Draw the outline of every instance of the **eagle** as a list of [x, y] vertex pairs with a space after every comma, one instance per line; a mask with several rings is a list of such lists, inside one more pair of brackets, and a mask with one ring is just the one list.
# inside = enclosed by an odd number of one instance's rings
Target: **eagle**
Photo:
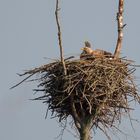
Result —
[[80, 56], [80, 59], [91, 57], [107, 57], [112, 58], [112, 53], [102, 50], [98, 49], [94, 50], [91, 49], [91, 44], [87, 41], [85, 41], [85, 46], [80, 50], [84, 50], [83, 51]]

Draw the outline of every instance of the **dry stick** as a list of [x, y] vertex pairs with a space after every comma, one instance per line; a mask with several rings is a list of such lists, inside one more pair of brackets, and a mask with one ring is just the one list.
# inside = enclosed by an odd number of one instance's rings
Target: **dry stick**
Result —
[[114, 56], [114, 58], [119, 58], [120, 53], [122, 46], [123, 32], [123, 27], [126, 25], [123, 25], [123, 18], [124, 4], [124, 0], [119, 0], [118, 12], [117, 15], [118, 29], [118, 37], [115, 51]]
[[63, 50], [62, 43], [61, 30], [59, 20], [58, 14], [59, 8], [59, 0], [56, 0], [56, 8], [55, 12], [56, 20], [58, 31], [58, 38], [60, 50], [60, 54], [62, 65], [63, 63], [64, 74], [66, 75], [67, 74], [65, 62], [63, 56]]
[[[33, 73], [31, 74], [22, 80], [22, 81], [15, 85], [10, 88], [11, 89], [12, 89], [18, 86], [28, 79], [36, 73]], [[21, 74], [21, 76], [22, 76], [22, 75]]]

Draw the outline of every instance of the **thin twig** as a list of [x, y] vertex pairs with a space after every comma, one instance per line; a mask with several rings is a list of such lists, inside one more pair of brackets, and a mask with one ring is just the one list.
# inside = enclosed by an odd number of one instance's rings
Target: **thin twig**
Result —
[[115, 51], [114, 56], [114, 58], [119, 58], [120, 53], [122, 46], [123, 33], [123, 29], [125, 25], [123, 25], [123, 18], [124, 4], [124, 0], [119, 0], [118, 12], [117, 15], [118, 29], [118, 37]]
[[56, 0], [56, 8], [55, 12], [56, 20], [58, 31], [58, 38], [60, 50], [60, 54], [62, 65], [63, 63], [64, 74], [66, 75], [67, 74], [66, 67], [63, 55], [63, 51], [62, 42], [61, 29], [59, 21], [58, 12], [60, 10], [59, 7], [59, 0]]
[[28, 79], [36, 73], [33, 73], [31, 74], [24, 79], [22, 81], [15, 85], [10, 88], [11, 89], [12, 89], [18, 86]]

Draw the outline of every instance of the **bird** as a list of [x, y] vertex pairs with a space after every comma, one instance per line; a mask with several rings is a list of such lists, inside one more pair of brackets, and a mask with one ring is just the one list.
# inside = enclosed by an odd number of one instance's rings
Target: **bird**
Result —
[[87, 47], [85, 48], [91, 48], [91, 44], [87, 41], [85, 41], [85, 47], [80, 49], [82, 50], [82, 53], [80, 55], [80, 59], [84, 59], [88, 57], [89, 55], [90, 54], [86, 51], [87, 50], [83, 48]]
[[80, 49], [83, 50], [83, 51], [80, 56], [81, 59], [87, 56], [96, 57], [112, 57], [112, 53], [102, 50], [98, 49], [94, 50], [91, 49], [91, 46], [89, 42], [87, 41], [85, 41], [85, 46], [82, 48]]

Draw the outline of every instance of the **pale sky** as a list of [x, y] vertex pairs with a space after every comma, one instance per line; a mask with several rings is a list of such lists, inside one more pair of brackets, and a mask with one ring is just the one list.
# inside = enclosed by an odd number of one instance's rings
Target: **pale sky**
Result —
[[[1, 91], [0, 98], [0, 140], [54, 140], [59, 134], [61, 130], [56, 119], [50, 119], [50, 114], [45, 121], [45, 114], [47, 107], [39, 101], [30, 101], [29, 99], [33, 98], [38, 95], [33, 95], [32, 89], [36, 88], [37, 83], [25, 83], [18, 87], [12, 90], [9, 90], [10, 87], [19, 82], [22, 78], [17, 76], [16, 73], [21, 73], [25, 70], [45, 64], [49, 62], [48, 59], [44, 59], [44, 57], [52, 58], [59, 58], [59, 52], [57, 36], [57, 31], [54, 12], [55, 4], [55, 0], [0, 0], [0, 65], [1, 63], [0, 78]], [[61, 0], [61, 6], [60, 17], [61, 21], [64, 52], [66, 56], [73, 54], [77, 55], [81, 52], [80, 48], [82, 47], [85, 40], [89, 40], [95, 48], [102, 49], [112, 52], [114, 52], [117, 36], [117, 28], [116, 15], [118, 4], [118, 0]], [[124, 29], [124, 36], [122, 52], [122, 56], [127, 56], [128, 59], [134, 60], [136, 64], [140, 64], [140, 19], [139, 15], [140, 11], [140, 0], [125, 0], [124, 23], [128, 24]], [[140, 140], [140, 123], [134, 123], [135, 133], [133, 131], [127, 118], [124, 118], [121, 128], [127, 132], [128, 134], [136, 137]], [[140, 121], [140, 106], [136, 104], [133, 106], [137, 109], [132, 113], [132, 117]], [[63, 138], [65, 140], [76, 140], [70, 133], [66, 131]], [[136, 78], [136, 85], [140, 84], [140, 68], [138, 68], [135, 74]], [[102, 134], [97, 132], [95, 136], [95, 140], [106, 139]], [[125, 140], [125, 136], [119, 135], [121, 140]], [[128, 136], [128, 140], [133, 140], [134, 138]], [[118, 140], [114, 136], [112, 140]]]

